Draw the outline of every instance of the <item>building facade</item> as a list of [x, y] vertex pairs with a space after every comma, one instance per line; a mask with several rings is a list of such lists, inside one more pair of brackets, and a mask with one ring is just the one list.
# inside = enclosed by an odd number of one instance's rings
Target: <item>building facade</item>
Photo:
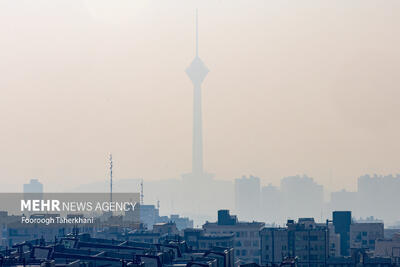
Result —
[[190, 248], [194, 250], [204, 250], [211, 249], [217, 247], [229, 247], [233, 248], [234, 244], [234, 233], [214, 234], [210, 234], [206, 233], [204, 229], [184, 229], [184, 239]]
[[371, 251], [375, 250], [375, 243], [377, 239], [384, 239], [384, 223], [353, 223], [350, 227], [350, 245], [352, 249], [366, 249]]
[[261, 200], [260, 195], [261, 191], [260, 184], [260, 179], [257, 177], [251, 176], [248, 178], [244, 176], [241, 178], [235, 179], [235, 207], [236, 211], [242, 219], [247, 220], [253, 220], [259, 216], [260, 212], [260, 204]]
[[396, 234], [390, 239], [377, 239], [375, 245], [374, 257], [390, 257], [392, 260], [392, 262], [400, 266], [400, 232]]
[[260, 222], [239, 222], [236, 217], [229, 214], [229, 211], [225, 210], [220, 210], [218, 213], [218, 221], [214, 223], [206, 222], [203, 226], [203, 228], [207, 234], [234, 234], [234, 245], [235, 257], [242, 263], [260, 263], [260, 238], [259, 231], [263, 228], [265, 224]]
[[[325, 266], [329, 253], [327, 245], [329, 243], [327, 227], [324, 225], [315, 223], [314, 218], [300, 218], [297, 223], [293, 220], [288, 220], [287, 224], [287, 228], [264, 228], [260, 231], [261, 245], [261, 265], [272, 266], [280, 263], [289, 258], [295, 258], [298, 266]], [[338, 242], [335, 238], [332, 242]]]

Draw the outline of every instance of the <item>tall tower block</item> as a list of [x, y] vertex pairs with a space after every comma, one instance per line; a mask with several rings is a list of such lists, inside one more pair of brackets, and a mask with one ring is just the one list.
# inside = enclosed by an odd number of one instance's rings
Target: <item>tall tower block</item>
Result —
[[192, 164], [192, 174], [196, 176], [202, 176], [204, 172], [203, 167], [203, 147], [202, 124], [202, 94], [201, 85], [203, 81], [207, 75], [209, 71], [203, 62], [199, 57], [198, 40], [198, 13], [196, 9], [196, 33], [195, 52], [196, 54], [194, 59], [190, 65], [186, 70], [187, 75], [191, 80], [193, 84], [194, 88], [193, 101], [193, 131]]

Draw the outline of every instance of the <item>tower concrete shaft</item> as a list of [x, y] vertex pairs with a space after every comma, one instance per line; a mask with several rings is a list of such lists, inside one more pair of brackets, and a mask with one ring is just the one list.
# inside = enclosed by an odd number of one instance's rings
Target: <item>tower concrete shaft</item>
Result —
[[198, 28], [197, 9], [196, 12], [196, 55], [194, 59], [190, 65], [186, 70], [187, 75], [188, 75], [192, 82], [194, 87], [193, 100], [193, 127], [192, 168], [192, 173], [198, 175], [202, 175], [204, 171], [203, 170], [203, 146], [202, 123], [202, 92], [201, 85], [203, 81], [207, 75], [209, 71], [198, 55]]
[[192, 173], [199, 174], [203, 174], [203, 147], [202, 124], [202, 113], [201, 100], [202, 102], [201, 87], [199, 86], [194, 86], [193, 103], [193, 135], [192, 154], [193, 152], [192, 159]]

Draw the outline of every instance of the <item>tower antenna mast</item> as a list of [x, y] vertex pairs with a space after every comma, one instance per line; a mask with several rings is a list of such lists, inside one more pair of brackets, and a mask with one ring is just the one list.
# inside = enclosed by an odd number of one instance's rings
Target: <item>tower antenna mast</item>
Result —
[[143, 205], [144, 205], [144, 189], [143, 180], [142, 178], [140, 185], [141, 189], [140, 196], [140, 204]]
[[112, 202], [113, 185], [113, 165], [112, 154], [109, 155], [110, 172], [110, 202]]
[[198, 57], [198, 53], [199, 55], [198, 50], [198, 9], [196, 9], [196, 23], [195, 21], [196, 25], [196, 57]]

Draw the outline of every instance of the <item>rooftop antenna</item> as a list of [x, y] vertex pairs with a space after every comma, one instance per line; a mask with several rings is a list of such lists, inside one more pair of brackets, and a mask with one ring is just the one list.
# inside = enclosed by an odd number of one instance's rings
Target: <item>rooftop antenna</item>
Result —
[[144, 205], [144, 191], [143, 180], [142, 178], [140, 185], [141, 189], [140, 196], [140, 204], [143, 205]]
[[160, 200], [157, 200], [157, 208], [159, 211], [160, 207]]
[[110, 202], [112, 202], [112, 198], [113, 182], [113, 167], [112, 154], [109, 155], [110, 171]]

